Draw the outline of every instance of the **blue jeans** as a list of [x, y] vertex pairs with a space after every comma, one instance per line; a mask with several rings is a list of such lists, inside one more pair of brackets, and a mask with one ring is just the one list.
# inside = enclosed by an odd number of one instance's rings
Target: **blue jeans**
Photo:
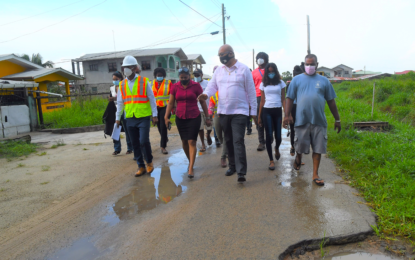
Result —
[[273, 133], [275, 134], [276, 146], [274, 147], [279, 148], [280, 145], [282, 141], [281, 133], [282, 117], [282, 109], [281, 107], [271, 108], [266, 108], [264, 107], [262, 111], [262, 117], [264, 121], [264, 126], [266, 134], [266, 146], [270, 161], [274, 160], [273, 159], [272, 148], [273, 137]]
[[151, 163], [153, 158], [152, 153], [151, 146], [149, 138], [150, 128], [150, 116], [146, 117], [138, 118], [126, 118], [128, 131], [129, 132], [133, 147], [134, 155], [134, 160], [135, 158], [139, 167], [145, 167], [144, 159], [147, 163]]
[[[126, 120], [123, 113], [123, 115], [121, 117], [121, 123], [123, 126], [125, 132], [126, 138], [127, 147], [127, 151], [133, 151], [133, 149], [132, 142], [131, 142], [127, 126]], [[113, 140], [114, 146], [114, 151], [119, 152], [121, 152], [121, 139], [118, 141]]]

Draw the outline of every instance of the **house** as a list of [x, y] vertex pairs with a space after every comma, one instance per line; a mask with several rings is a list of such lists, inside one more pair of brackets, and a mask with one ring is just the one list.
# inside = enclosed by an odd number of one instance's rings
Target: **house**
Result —
[[400, 75], [409, 73], [410, 72], [415, 72], [414, 70], [404, 70], [406, 71], [399, 72], [395, 72], [396, 75]]
[[192, 72], [194, 68], [202, 68], [202, 64], [206, 64], [201, 54], [186, 55], [181, 48], [158, 48], [154, 49], [139, 49], [123, 51], [87, 54], [72, 60], [72, 64], [73, 74], [77, 68], [77, 73], [80, 74], [80, 63], [82, 63], [83, 73], [85, 80], [78, 82], [83, 85], [88, 89], [95, 93], [108, 92], [109, 88], [112, 84], [112, 74], [116, 71], [121, 71], [122, 62], [125, 56], [130, 55], [136, 58], [142, 70], [140, 75], [144, 76], [152, 80], [154, 79], [153, 72], [155, 68], [162, 67], [166, 69], [167, 75], [167, 79], [173, 82], [178, 81], [178, 70], [184, 66], [188, 67]]
[[334, 70], [323, 66], [324, 67], [318, 67], [318, 72], [324, 72], [324, 76], [328, 77], [329, 78], [334, 77]]
[[334, 71], [334, 75], [331, 77], [338, 77], [351, 78], [353, 73], [353, 68], [347, 66], [342, 64], [341, 64], [337, 66], [332, 68]]

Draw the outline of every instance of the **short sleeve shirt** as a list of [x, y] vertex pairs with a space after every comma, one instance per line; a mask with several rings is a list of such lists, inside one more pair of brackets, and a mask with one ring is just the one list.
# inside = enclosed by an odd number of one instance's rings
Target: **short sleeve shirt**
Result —
[[177, 102], [176, 116], [181, 119], [190, 119], [198, 117], [200, 113], [197, 103], [199, 102], [197, 99], [199, 95], [203, 93], [202, 88], [198, 82], [190, 81], [186, 89], [182, 86], [180, 82], [173, 84], [170, 92], [175, 98]]
[[333, 87], [329, 80], [325, 77], [318, 74], [311, 76], [305, 74], [301, 74], [293, 78], [288, 89], [287, 97], [293, 100], [297, 100], [297, 105], [295, 126], [301, 126], [309, 123], [320, 126], [327, 127], [327, 122], [324, 111], [326, 102], [332, 100], [337, 97]]
[[281, 95], [282, 89], [283, 89], [287, 86], [283, 80], [280, 80], [280, 83], [276, 85], [267, 85], [265, 88], [262, 82], [260, 85], [260, 91], [264, 91], [265, 97], [265, 102], [264, 107], [267, 108], [278, 108], [282, 107]]
[[262, 82], [262, 79], [265, 71], [266, 70], [257, 68], [258, 69], [253, 70], [252, 73], [254, 84], [255, 84], [256, 96], [259, 97], [261, 96], [260, 86]]

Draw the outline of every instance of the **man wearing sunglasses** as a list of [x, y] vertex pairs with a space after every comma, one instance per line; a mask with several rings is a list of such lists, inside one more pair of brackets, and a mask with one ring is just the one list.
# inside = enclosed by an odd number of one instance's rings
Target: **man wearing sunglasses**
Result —
[[223, 129], [225, 135], [225, 139], [228, 150], [229, 169], [225, 175], [230, 176], [237, 172], [238, 176], [238, 182], [242, 183], [246, 181], [247, 166], [246, 151], [244, 140], [246, 123], [250, 115], [257, 124], [257, 107], [255, 86], [250, 69], [245, 65], [236, 60], [233, 49], [230, 45], [223, 45], [219, 50], [218, 54], [220, 61], [223, 65], [218, 67], [212, 77], [205, 91], [199, 96], [198, 100], [206, 100], [218, 91], [219, 99], [217, 111], [220, 119], [220, 123]]
[[[117, 105], [116, 122], [118, 127], [120, 123], [120, 118], [125, 108], [127, 126], [131, 139], [133, 145], [134, 157], [137, 161], [138, 167], [139, 168], [135, 176], [138, 177], [144, 175], [146, 172], [151, 173], [154, 169], [152, 161], [153, 159], [149, 137], [150, 129], [150, 120], [152, 115], [153, 125], [154, 125], [158, 122], [156, 101], [152, 89], [151, 84], [149, 79], [138, 75], [141, 71], [136, 59], [132, 56], [126, 56], [123, 61], [122, 68], [122, 72], [126, 77], [120, 84], [120, 88], [119, 95], [117, 95]], [[144, 160], [148, 163], [146, 167]]]

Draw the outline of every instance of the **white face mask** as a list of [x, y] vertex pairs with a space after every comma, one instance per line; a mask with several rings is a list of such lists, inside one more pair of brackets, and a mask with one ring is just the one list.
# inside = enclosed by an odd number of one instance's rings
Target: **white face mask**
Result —
[[127, 68], [124, 68], [124, 75], [128, 77], [132, 75], [132, 73], [133, 73], [131, 69]]
[[260, 65], [264, 64], [264, 59], [260, 58], [257, 60], [257, 64]]

